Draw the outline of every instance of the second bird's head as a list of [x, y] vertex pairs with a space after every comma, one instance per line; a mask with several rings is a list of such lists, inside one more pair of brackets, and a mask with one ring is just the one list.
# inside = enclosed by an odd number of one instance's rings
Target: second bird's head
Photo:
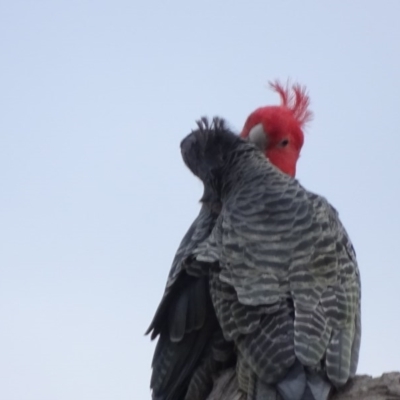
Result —
[[289, 82], [285, 87], [278, 82], [270, 83], [271, 88], [279, 94], [281, 99], [281, 104], [278, 106], [267, 106], [259, 108], [249, 115], [240, 136], [247, 139], [252, 142], [257, 143], [271, 163], [273, 164], [283, 172], [293, 177], [296, 175], [296, 166], [304, 140], [304, 136], [303, 129], [306, 123], [312, 119], [312, 112], [308, 109], [310, 101], [305, 88], [297, 84], [289, 85]]

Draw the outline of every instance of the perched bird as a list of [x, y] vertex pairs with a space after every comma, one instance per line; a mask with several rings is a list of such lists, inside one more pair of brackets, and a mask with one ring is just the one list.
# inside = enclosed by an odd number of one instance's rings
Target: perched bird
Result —
[[326, 400], [333, 388], [341, 388], [356, 373], [361, 336], [360, 278], [354, 249], [336, 211], [325, 198], [307, 191], [294, 179], [276, 168], [262, 153], [259, 146], [243, 140], [227, 129], [224, 120], [215, 118], [211, 124], [205, 118], [198, 123], [198, 129], [187, 136], [181, 143], [182, 156], [186, 165], [203, 182], [210, 209], [217, 207], [220, 211], [210, 235], [193, 249], [183, 262], [188, 274], [209, 270], [210, 292], [217, 318], [225, 339], [234, 343], [237, 356], [237, 370], [240, 389], [246, 392], [248, 400], [265, 400], [281, 398], [285, 400]]
[[[224, 340], [210, 299], [208, 277], [201, 272], [191, 276], [184, 267], [183, 262], [196, 246], [208, 237], [220, 212], [218, 203], [207, 197], [211, 194], [205, 191], [202, 200], [202, 207], [199, 214], [182, 240], [172, 264], [164, 295], [148, 330], [152, 339], [159, 337], [152, 363], [153, 372], [150, 384], [154, 400], [200, 400], [205, 399], [213, 384], [213, 374], [230, 364], [235, 356], [231, 344]], [[250, 114], [244, 126], [241, 136], [258, 144], [263, 150], [266, 157], [285, 173], [294, 177], [297, 163], [304, 140], [303, 127], [311, 118], [311, 113], [308, 108], [309, 98], [304, 87], [297, 84], [284, 86], [277, 82], [270, 84], [271, 88], [279, 94], [281, 101], [280, 105], [261, 107]]]

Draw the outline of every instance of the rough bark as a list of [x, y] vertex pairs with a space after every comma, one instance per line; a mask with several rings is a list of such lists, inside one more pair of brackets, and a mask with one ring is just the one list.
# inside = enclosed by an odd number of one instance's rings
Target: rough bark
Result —
[[[361, 375], [357, 376], [343, 388], [340, 392], [336, 393], [332, 396], [332, 400], [400, 400], [400, 372], [385, 373], [379, 377], [373, 377], [366, 375]], [[234, 369], [229, 369], [222, 374], [216, 381], [212, 392], [207, 400], [246, 400], [246, 397], [239, 391], [236, 377]]]

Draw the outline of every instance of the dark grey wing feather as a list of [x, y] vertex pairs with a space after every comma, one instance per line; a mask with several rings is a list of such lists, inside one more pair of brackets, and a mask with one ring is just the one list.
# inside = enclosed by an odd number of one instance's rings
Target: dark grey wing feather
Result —
[[215, 319], [210, 318], [205, 321], [205, 325], [200, 330], [194, 331], [185, 335], [184, 339], [179, 342], [173, 342], [169, 340], [167, 336], [160, 335], [153, 362], [153, 372], [150, 385], [153, 392], [153, 398], [163, 400], [183, 400], [194, 372], [198, 366], [200, 360], [203, 358], [206, 347], [210, 341], [211, 333], [216, 330], [218, 326]]
[[[154, 400], [183, 400], [191, 378], [201, 359], [213, 333], [218, 327], [209, 293], [208, 278], [202, 270], [199, 263], [196, 268], [187, 269], [186, 260], [197, 245], [206, 239], [212, 230], [217, 216], [212, 210], [203, 206], [199, 215], [193, 223], [184, 237], [175, 256], [169, 276], [164, 295], [147, 332], [151, 334], [152, 339], [159, 336], [158, 343], [153, 357], [151, 385]], [[192, 276], [187, 273], [189, 272], [197, 276]]]
[[174, 258], [167, 282], [165, 291], [163, 297], [152, 321], [146, 333], [147, 334], [152, 333], [151, 338], [154, 339], [160, 332], [161, 327], [164, 323], [165, 314], [171, 300], [171, 291], [173, 290], [177, 291], [181, 285], [178, 281], [178, 279], [184, 271], [184, 263], [186, 259], [196, 247], [200, 243], [206, 239], [212, 230], [218, 215], [205, 206], [203, 206], [198, 216], [192, 224], [182, 240]]

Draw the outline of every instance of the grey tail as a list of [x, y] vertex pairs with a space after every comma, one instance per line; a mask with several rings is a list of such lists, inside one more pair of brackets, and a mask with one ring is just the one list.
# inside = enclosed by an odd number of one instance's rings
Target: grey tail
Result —
[[313, 397], [305, 397], [303, 396], [302, 400], [327, 400], [332, 390], [332, 384], [328, 382], [326, 378], [320, 374], [316, 372], [307, 372], [307, 387], [305, 392], [308, 396], [310, 395]]
[[296, 361], [285, 376], [276, 385], [268, 384], [257, 377], [255, 373], [251, 372], [249, 376], [247, 392], [247, 400], [328, 400], [332, 390], [333, 386], [327, 379], [325, 375], [322, 371], [316, 371], [303, 366], [297, 359]]
[[322, 371], [317, 372], [304, 367], [299, 361], [296, 361], [287, 374], [276, 386], [279, 393], [283, 400], [327, 400], [332, 388], [332, 384], [328, 382]]
[[[307, 383], [307, 379], [305, 371], [303, 366], [297, 359], [296, 361], [284, 378], [276, 385], [278, 390], [280, 394], [284, 400], [303, 400], [303, 395], [305, 394]], [[321, 399], [314, 399], [317, 400], [323, 400]]]

